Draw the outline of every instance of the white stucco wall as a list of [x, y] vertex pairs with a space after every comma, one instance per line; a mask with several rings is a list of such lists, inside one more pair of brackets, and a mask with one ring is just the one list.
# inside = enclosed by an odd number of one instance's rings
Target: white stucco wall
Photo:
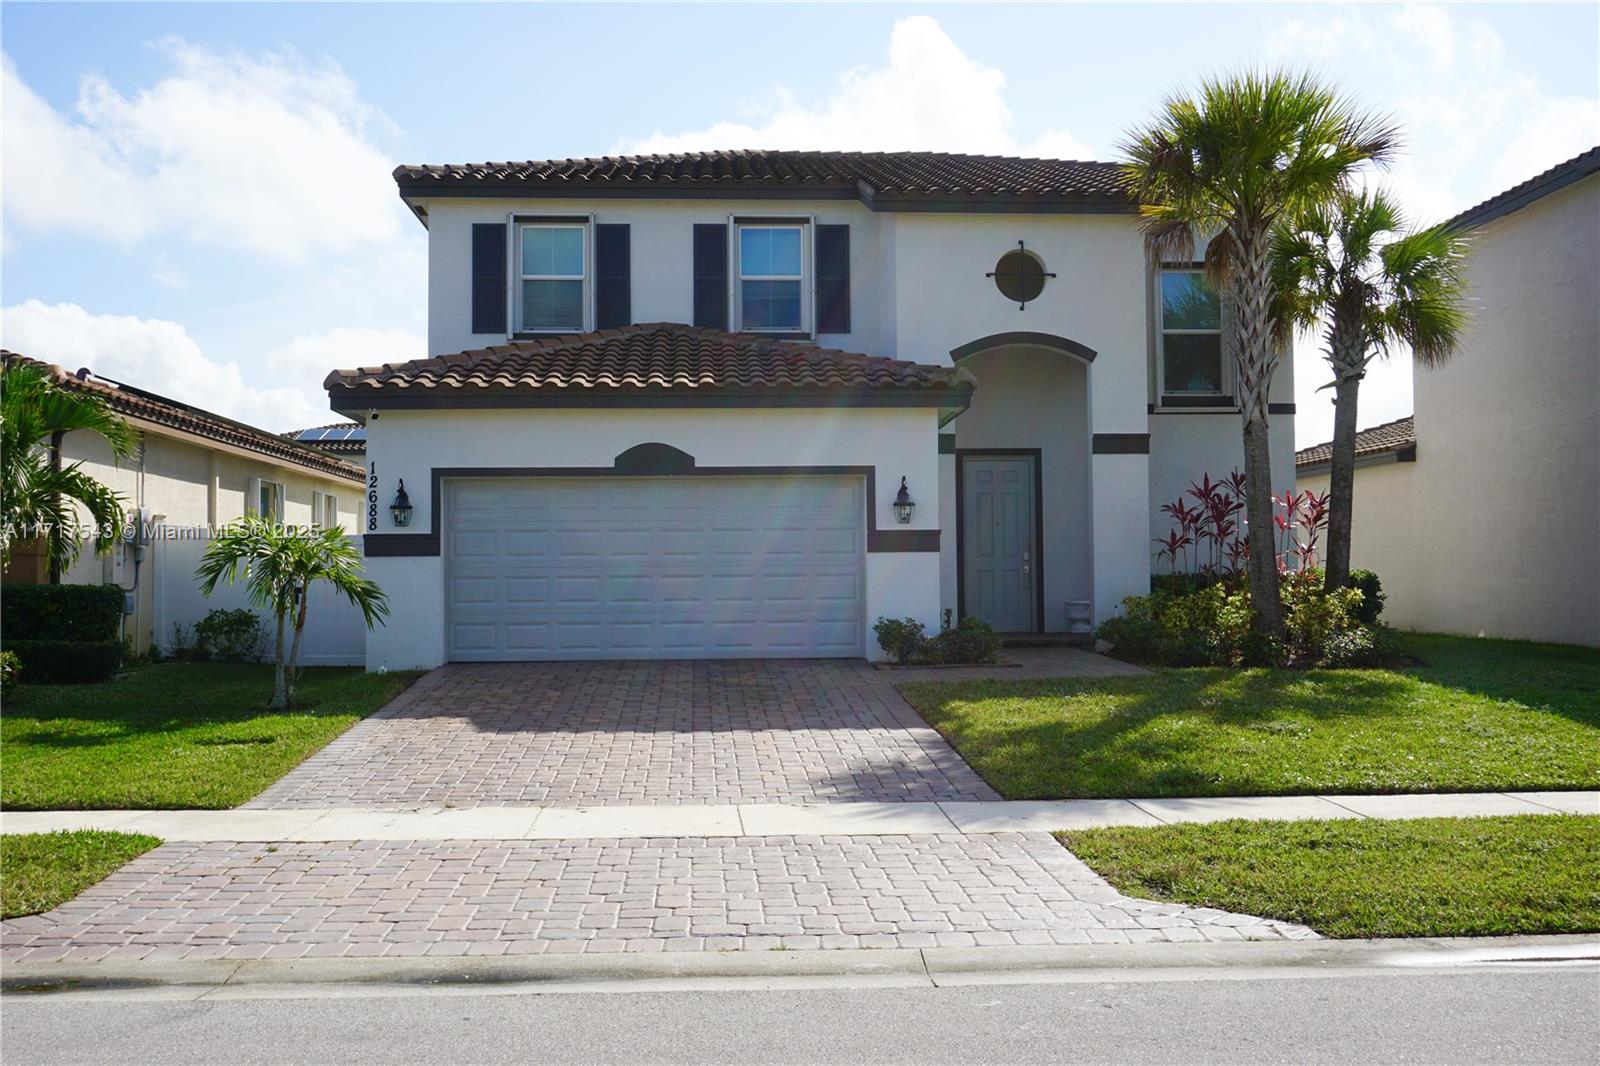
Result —
[[[1039, 356], [1061, 370], [1018, 376], [985, 355], [970, 364], [981, 383], [974, 409], [947, 427], [962, 447], [1062, 448], [1065, 440], [1089, 442], [1095, 434], [1150, 434], [1150, 456], [1070, 456], [1071, 477], [1053, 480], [1058, 461], [1046, 461], [1046, 627], [1063, 627], [1066, 599], [1092, 598], [1099, 621], [1125, 596], [1146, 590], [1154, 538], [1167, 528], [1158, 508], [1204, 472], [1220, 475], [1243, 464], [1238, 413], [1152, 412], [1155, 300], [1136, 218], [1128, 215], [874, 212], [852, 200], [815, 201], [432, 198], [423, 202], [429, 214], [429, 350], [438, 354], [505, 342], [503, 335], [470, 332], [470, 226], [521, 215], [591, 216], [596, 223], [629, 223], [634, 322], [692, 320], [692, 226], [747, 215], [798, 215], [851, 226], [852, 332], [818, 338], [825, 345], [931, 363], [948, 363], [952, 349], [995, 334], [1024, 330], [1066, 337], [1098, 353], [1086, 376], [1056, 355]], [[1004, 297], [987, 274], [1020, 240], [1056, 275], [1024, 310]], [[939, 578], [942, 607], [956, 607], [954, 460], [946, 457], [938, 484], [945, 536]], [[1281, 492], [1293, 483], [1293, 414], [1273, 416], [1274, 491]], [[1273, 386], [1274, 403], [1293, 401], [1292, 367], [1286, 360]], [[1052, 420], [1046, 395], [1058, 402], [1063, 416]], [[1129, 504], [1136, 497], [1141, 510], [1136, 521]]]
[[[83, 431], [67, 432], [62, 441], [63, 463], [80, 462], [88, 474], [120, 495], [131, 516], [136, 508], [148, 516], [164, 515], [163, 524], [170, 527], [203, 527], [211, 523], [210, 496], [215, 477], [216, 506], [215, 523], [219, 525], [242, 517], [250, 477], [279, 481], [285, 485], [285, 521], [297, 524], [311, 524], [313, 492], [334, 493], [344, 527], [354, 531], [364, 495], [363, 486], [353, 481], [321, 477], [303, 467], [254, 458], [206, 446], [204, 442], [164, 436], [155, 427], [145, 427], [137, 456], [118, 464], [103, 438]], [[135, 613], [125, 621], [125, 634], [141, 654], [155, 637], [166, 638], [167, 634], [154, 634], [156, 582], [188, 577], [156, 574], [153, 553], [120, 543], [102, 556], [87, 548], [61, 578], [66, 583], [113, 583], [135, 592]]]
[[[396, 533], [386, 508], [401, 477], [415, 509], [409, 533], [428, 532], [433, 520], [431, 472], [434, 467], [558, 467], [611, 468], [617, 455], [641, 443], [660, 442], [689, 453], [700, 467], [874, 466], [877, 498], [867, 501], [879, 530], [936, 530], [941, 510], [936, 447], [937, 412], [930, 409], [854, 408], [846, 409], [711, 409], [386, 411], [368, 423], [368, 461], [376, 464], [383, 507], [377, 533]], [[368, 572], [387, 590], [393, 613], [387, 626], [368, 637], [368, 669], [434, 666], [444, 660], [444, 581], [442, 556], [369, 557]], [[914, 617], [933, 630], [938, 625], [941, 600], [938, 552], [868, 552], [865, 558], [867, 657], [879, 656], [869, 628], [878, 616]], [[907, 478], [918, 505], [910, 525], [896, 524], [890, 505], [902, 475]]]
[[1467, 270], [1473, 316], [1458, 352], [1444, 367], [1413, 370], [1417, 459], [1406, 474], [1377, 467], [1357, 468], [1353, 562], [1376, 570], [1389, 591], [1389, 615], [1396, 623], [1431, 631], [1600, 645], [1600, 558], [1593, 549], [1594, 530], [1600, 527], [1600, 297], [1600, 176], [1591, 176], [1477, 229]]
[[[1420, 554], [1441, 549], [1441, 544], [1428, 538], [1441, 536], [1423, 518], [1416, 505], [1418, 463], [1383, 462], [1357, 467], [1351, 550], [1352, 567], [1370, 569], [1379, 575], [1386, 596], [1382, 622], [1402, 629], [1439, 631], [1441, 627], [1425, 613], [1429, 597], [1426, 581], [1413, 560]], [[1322, 473], [1297, 478], [1296, 489], [1321, 493], [1329, 491], [1329, 475]]]

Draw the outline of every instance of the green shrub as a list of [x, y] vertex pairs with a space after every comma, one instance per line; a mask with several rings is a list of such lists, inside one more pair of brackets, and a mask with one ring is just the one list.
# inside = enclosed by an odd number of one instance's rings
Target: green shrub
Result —
[[874, 626], [879, 645], [897, 664], [979, 664], [995, 662], [1001, 640], [991, 625], [976, 618], [965, 618], [956, 626], [945, 625], [937, 636], [929, 638], [923, 625], [912, 619], [891, 619], [880, 617]]
[[1375, 625], [1382, 613], [1386, 600], [1379, 577], [1376, 573], [1368, 569], [1354, 569], [1349, 572], [1348, 584], [1362, 592], [1363, 599], [1358, 614], [1359, 620], [1366, 625]]
[[984, 664], [994, 662], [998, 655], [1001, 639], [993, 627], [980, 619], [967, 617], [954, 627], [947, 626], [935, 637], [925, 642], [918, 660], [944, 664]]
[[13, 640], [7, 642], [7, 650], [15, 653], [20, 660], [23, 671], [31, 684], [53, 684], [88, 683], [106, 680], [116, 673], [121, 664], [123, 648], [121, 640], [87, 641], [44, 640]]
[[1198, 591], [1228, 582], [1229, 576], [1215, 569], [1196, 572], [1155, 573], [1150, 576], [1151, 593], [1185, 594]]
[[21, 669], [21, 663], [17, 655], [9, 650], [0, 651], [0, 699], [7, 699], [11, 697], [16, 687]]
[[258, 616], [248, 609], [218, 609], [209, 612], [194, 628], [196, 659], [230, 662], [260, 662], [266, 651], [266, 638]]
[[910, 662], [921, 650], [926, 638], [923, 624], [912, 619], [892, 619], [880, 617], [873, 627], [879, 646], [897, 663], [904, 664]]
[[1285, 616], [1285, 638], [1281, 643], [1253, 632], [1251, 603], [1247, 586], [1218, 583], [1190, 591], [1163, 591], [1124, 600], [1121, 614], [1102, 623], [1096, 633], [1124, 658], [1169, 666], [1241, 665], [1338, 666], [1372, 665], [1394, 661], [1399, 652], [1391, 630], [1361, 622], [1360, 614], [1365, 595], [1357, 587], [1325, 592], [1320, 571], [1307, 570], [1288, 574], [1281, 579]]
[[38, 641], [103, 641], [116, 637], [123, 617], [124, 591], [116, 585], [38, 585], [19, 584], [5, 586], [0, 604], [0, 639]]

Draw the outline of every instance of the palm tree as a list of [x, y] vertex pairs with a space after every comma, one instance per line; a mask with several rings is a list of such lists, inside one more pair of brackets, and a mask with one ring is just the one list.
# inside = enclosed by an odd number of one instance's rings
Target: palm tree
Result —
[[1249, 579], [1257, 631], [1277, 638], [1283, 633], [1282, 610], [1273, 540], [1272, 484], [1268, 440], [1268, 396], [1283, 350], [1272, 334], [1273, 293], [1269, 254], [1272, 229], [1282, 218], [1303, 213], [1331, 200], [1367, 162], [1384, 165], [1398, 146], [1398, 134], [1387, 120], [1358, 111], [1351, 102], [1307, 75], [1252, 73], [1204, 81], [1196, 98], [1169, 96], [1153, 121], [1129, 133], [1123, 145], [1126, 178], [1140, 205], [1151, 262], [1192, 261], [1195, 248], [1205, 243], [1205, 271], [1234, 315], [1230, 341], [1242, 413]]
[[1453, 355], [1466, 321], [1464, 267], [1468, 243], [1464, 232], [1441, 225], [1407, 232], [1401, 210], [1383, 192], [1345, 190], [1334, 201], [1287, 220], [1273, 236], [1272, 268], [1280, 303], [1275, 325], [1281, 338], [1288, 340], [1294, 329], [1324, 328], [1325, 356], [1334, 374], [1335, 416], [1330, 476], [1330, 504], [1325, 579], [1328, 590], [1344, 587], [1349, 578], [1358, 393], [1368, 363], [1402, 345], [1410, 349], [1415, 360], [1425, 367], [1439, 366]]
[[[360, 609], [369, 630], [389, 614], [386, 597], [376, 583], [362, 574], [361, 557], [339, 527], [311, 532], [283, 527], [252, 515], [226, 528], [207, 548], [197, 572], [203, 593], [209, 596], [220, 581], [244, 581], [251, 603], [276, 615], [276, 627], [273, 692], [268, 708], [281, 710], [292, 706], [297, 680], [301, 640], [307, 616], [310, 587], [317, 581], [328, 581], [340, 595]], [[292, 642], [286, 651], [286, 622], [293, 615]]]
[[[61, 573], [77, 558], [92, 526], [96, 551], [107, 551], [119, 533], [125, 517], [122, 498], [73, 463], [63, 466], [51, 459], [50, 448], [63, 433], [82, 429], [105, 438], [118, 462], [134, 455], [136, 435], [96, 392], [61, 387], [43, 364], [9, 355], [0, 371], [0, 561], [9, 562], [13, 540], [43, 536], [52, 572]], [[89, 523], [84, 522], [78, 505], [87, 513]]]

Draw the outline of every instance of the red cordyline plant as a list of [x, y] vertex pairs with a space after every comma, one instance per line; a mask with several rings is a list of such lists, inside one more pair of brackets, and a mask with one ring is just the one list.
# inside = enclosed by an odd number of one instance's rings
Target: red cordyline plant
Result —
[[[1219, 481], [1205, 474], [1182, 497], [1159, 508], [1177, 523], [1165, 538], [1155, 539], [1157, 559], [1169, 562], [1172, 573], [1199, 573], [1233, 577], [1241, 572], [1248, 558], [1244, 515], [1244, 474], [1237, 469]], [[1318, 559], [1318, 543], [1328, 524], [1328, 494], [1286, 492], [1280, 497], [1274, 497], [1277, 558], [1279, 573], [1316, 567]]]
[[1274, 519], [1278, 552], [1277, 561], [1280, 574], [1293, 570], [1310, 570], [1318, 565], [1318, 541], [1328, 524], [1329, 493], [1316, 494], [1308, 490], [1302, 493], [1287, 491], [1281, 496], [1274, 496]]
[[1244, 507], [1244, 475], [1237, 469], [1221, 480], [1216, 482], [1206, 473], [1199, 482], [1192, 482], [1188, 491], [1178, 499], [1162, 506], [1161, 511], [1173, 518], [1177, 524], [1167, 537], [1157, 539], [1157, 558], [1169, 560], [1172, 572], [1232, 574], [1237, 572], [1246, 558], [1241, 513]]

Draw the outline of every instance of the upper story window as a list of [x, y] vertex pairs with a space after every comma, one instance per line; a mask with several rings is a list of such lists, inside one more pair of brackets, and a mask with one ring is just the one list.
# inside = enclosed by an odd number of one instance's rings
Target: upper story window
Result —
[[317, 492], [313, 494], [313, 517], [314, 523], [324, 529], [331, 529], [339, 527], [337, 496], [333, 494]]
[[809, 334], [809, 297], [805, 268], [806, 225], [798, 224], [772, 224], [745, 222], [737, 227], [737, 330], [791, 334]]
[[586, 283], [586, 227], [583, 223], [561, 224], [523, 224], [519, 229], [520, 301], [518, 329], [522, 331], [581, 332], [585, 329]]
[[1162, 394], [1224, 395], [1224, 365], [1222, 357], [1222, 320], [1220, 298], [1199, 269], [1163, 269], [1160, 274], [1161, 315], [1159, 337]]

